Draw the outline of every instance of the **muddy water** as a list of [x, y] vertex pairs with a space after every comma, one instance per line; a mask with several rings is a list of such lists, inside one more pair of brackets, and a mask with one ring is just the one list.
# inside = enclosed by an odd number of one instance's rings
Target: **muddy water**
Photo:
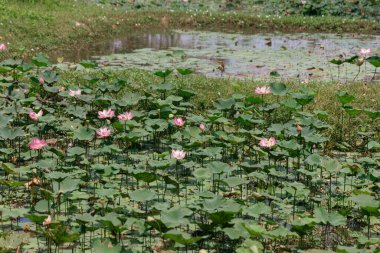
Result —
[[[167, 33], [139, 33], [131, 34], [85, 48], [69, 53], [71, 60], [76, 60], [92, 58], [96, 60], [102, 68], [131, 68], [135, 67], [150, 70], [154, 70], [178, 67], [189, 67], [200, 73], [210, 76], [261, 78], [273, 77], [275, 71], [279, 74], [278, 78], [321, 79], [337, 79], [339, 74], [339, 80], [352, 79], [358, 74], [358, 66], [345, 63], [338, 71], [338, 67], [327, 62], [340, 57], [348, 58], [358, 53], [361, 48], [371, 48], [374, 55], [380, 53], [380, 36], [356, 35], [310, 34], [260, 34], [250, 35], [208, 32], [192, 32], [175, 31]], [[357, 78], [372, 78], [374, 68], [368, 64], [362, 67]]]

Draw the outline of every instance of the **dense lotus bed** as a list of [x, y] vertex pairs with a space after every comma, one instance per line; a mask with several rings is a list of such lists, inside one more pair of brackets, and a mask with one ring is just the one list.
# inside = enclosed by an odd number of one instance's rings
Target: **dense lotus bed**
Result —
[[[366, 125], [363, 140], [354, 152], [337, 152], [327, 133], [332, 126], [327, 123], [329, 115], [322, 111], [309, 111], [308, 106], [313, 103], [314, 92], [309, 89], [289, 90], [284, 84], [276, 83], [266, 87], [252, 88], [252, 94], [235, 94], [231, 97], [216, 101], [212, 108], [201, 110], [192, 104], [192, 99], [197, 96], [194, 92], [165, 83], [170, 71], [157, 72], [163, 79], [162, 83], [152, 85], [142, 91], [128, 92], [128, 83], [121, 79], [116, 79], [104, 72], [100, 79], [89, 74], [86, 83], [69, 83], [62, 80], [58, 86], [59, 75], [54, 70], [45, 68], [49, 64], [46, 58], [40, 56], [33, 58], [33, 65], [16, 60], [7, 60], [0, 64], [0, 82], [2, 87], [0, 121], [0, 196], [0, 252], [184, 252], [331, 252], [379, 252], [379, 181], [380, 177], [379, 111], [349, 106], [355, 97], [342, 90], [337, 92], [336, 101], [342, 105], [341, 119], [361, 117]], [[191, 72], [180, 68], [179, 73], [185, 75]]]

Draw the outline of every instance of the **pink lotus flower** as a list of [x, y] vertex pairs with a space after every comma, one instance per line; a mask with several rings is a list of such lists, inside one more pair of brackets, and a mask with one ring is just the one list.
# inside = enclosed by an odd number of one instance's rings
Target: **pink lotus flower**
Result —
[[2, 43], [1, 45], [0, 43], [0, 52], [3, 51], [5, 51], [7, 48], [6, 44]]
[[71, 90], [70, 88], [69, 92], [69, 96], [73, 97], [78, 96], [80, 96], [82, 91], [80, 89], [76, 90]]
[[184, 125], [186, 121], [181, 117], [174, 117], [173, 121], [175, 125], [180, 127], [184, 126]]
[[302, 132], [302, 127], [301, 127], [299, 122], [296, 123], [296, 128], [297, 132], [300, 132], [298, 133]]
[[308, 2], [305, 0], [301, 0], [301, 4], [304, 5]]
[[51, 224], [52, 220], [51, 216], [49, 214], [48, 216], [43, 222], [43, 226], [47, 226], [47, 225]]
[[178, 159], [176, 160], [180, 160], [184, 158], [185, 158], [186, 154], [186, 152], [182, 150], [177, 150], [173, 149], [171, 154], [173, 158]]
[[43, 111], [41, 110], [37, 113], [36, 113], [32, 111], [29, 112], [29, 116], [32, 120], [37, 121], [39, 117], [41, 117], [43, 115]]
[[125, 113], [121, 114], [120, 114], [117, 116], [119, 120], [125, 121], [130, 120], [132, 120], [134, 116], [132, 112], [130, 112], [126, 111]]
[[255, 93], [261, 95], [266, 94], [270, 94], [271, 92], [271, 91], [270, 87], [264, 86], [262, 87], [258, 87], [255, 89]]
[[263, 137], [260, 141], [259, 144], [261, 147], [270, 148], [276, 144], [276, 141], [274, 137], [270, 137], [269, 139]]
[[37, 150], [41, 149], [46, 146], [47, 146], [47, 142], [44, 140], [38, 138], [34, 138], [28, 145], [28, 147], [32, 150]]
[[41, 75], [41, 78], [40, 76], [38, 80], [41, 85], [45, 84], [43, 83], [45, 82], [43, 77]]
[[111, 134], [111, 130], [105, 127], [103, 127], [96, 131], [97, 135], [97, 138], [105, 138], [110, 136]]
[[205, 127], [204, 123], [201, 123], [199, 127], [202, 132], [205, 131]]
[[369, 48], [367, 49], [363, 48], [360, 50], [360, 54], [363, 55], [367, 55], [371, 53], [371, 49]]
[[111, 109], [107, 109], [109, 110], [98, 111], [98, 117], [99, 119], [110, 118], [114, 117], [115, 114], [113, 110]]

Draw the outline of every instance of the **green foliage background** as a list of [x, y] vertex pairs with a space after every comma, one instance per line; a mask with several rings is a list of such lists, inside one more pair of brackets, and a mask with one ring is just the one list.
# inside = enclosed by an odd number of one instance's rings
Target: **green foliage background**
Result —
[[310, 16], [319, 16], [323, 15], [340, 16], [346, 16], [366, 18], [374, 18], [378, 19], [380, 15], [380, 1], [376, 0], [307, 0], [305, 4], [298, 0], [270, 0], [268, 1], [263, 1], [266, 10], [270, 10], [275, 12], [278, 14], [298, 14]]

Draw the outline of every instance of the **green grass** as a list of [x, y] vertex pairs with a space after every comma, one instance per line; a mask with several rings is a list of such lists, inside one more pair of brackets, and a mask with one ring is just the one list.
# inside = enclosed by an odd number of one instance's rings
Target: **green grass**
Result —
[[[224, 98], [228, 97], [234, 93], [254, 93], [254, 88], [258, 86], [269, 85], [272, 81], [226, 78], [212, 78], [201, 75], [193, 74], [186, 77], [182, 80], [178, 75], [174, 74], [167, 78], [167, 82], [179, 86], [183, 84], [183, 87], [193, 90], [198, 93], [197, 98], [197, 104], [206, 108], [210, 106], [215, 101], [220, 98]], [[356, 96], [356, 99], [353, 105], [362, 106], [368, 108], [379, 109], [380, 105], [380, 97], [376, 95], [380, 93], [380, 85], [376, 84], [367, 85], [360, 83], [339, 84], [329, 81], [312, 81], [307, 84], [303, 84], [293, 81], [282, 81], [291, 89], [298, 89], [301, 87], [308, 87], [316, 92], [316, 103], [312, 109], [331, 109], [338, 106], [335, 93], [336, 89], [343, 89]], [[136, 69], [127, 69], [125, 70], [113, 70], [112, 75], [116, 78], [121, 78], [127, 80], [130, 88], [136, 90], [147, 89], [150, 84], [157, 83], [163, 80], [155, 76], [152, 72]], [[63, 78], [70, 82], [83, 82], [86, 72], [63, 72]], [[101, 75], [99, 71], [95, 71], [95, 75]]]
[[[358, 109], [365, 109], [380, 110], [380, 85], [377, 83], [367, 85], [359, 82], [355, 83], [341, 84], [329, 81], [313, 81], [307, 84], [301, 84], [295, 81], [283, 81], [290, 90], [298, 90], [304, 87], [311, 89], [315, 92], [315, 98], [313, 102], [305, 107], [305, 111], [309, 111], [322, 110], [327, 112], [329, 116], [329, 123], [333, 126], [330, 133], [330, 138], [337, 138], [341, 128], [350, 129], [352, 134], [356, 134], [362, 130], [361, 127], [372, 120], [363, 115], [354, 117], [348, 123], [348, 116], [342, 109], [335, 92], [340, 89], [346, 91], [356, 97], [350, 105]], [[193, 74], [182, 79], [173, 74], [167, 80], [167, 82], [196, 92], [197, 94], [194, 100], [196, 110], [203, 111], [212, 107], [213, 103], [219, 99], [225, 99], [236, 93], [256, 95], [254, 93], [255, 87], [269, 85], [272, 81], [265, 81], [242, 79], [211, 78], [200, 75]], [[152, 72], [136, 69], [128, 69], [120, 71], [112, 71], [113, 78], [126, 80], [128, 85], [127, 91], [134, 91], [139, 93], [149, 89], [149, 85], [159, 83], [163, 80], [154, 76]], [[61, 85], [73, 83], [83, 84], [87, 82], [84, 78], [88, 76], [88, 72], [63, 72]], [[374, 126], [377, 137], [380, 141], [380, 130], [375, 122], [369, 123]], [[95, 71], [91, 74], [103, 78], [100, 71]], [[344, 115], [343, 126], [340, 121], [342, 114]], [[274, 99], [273, 95], [268, 97]]]
[[227, 31], [253, 33], [260, 32], [272, 32], [276, 31], [287, 32], [332, 32], [336, 33], [355, 32], [375, 34], [380, 34], [380, 28], [376, 22], [369, 20], [361, 20], [332, 17], [266, 16], [261, 13], [213, 12], [204, 11], [200, 12], [179, 10], [169, 11], [163, 9], [138, 11], [125, 11], [107, 6], [103, 6], [81, 1], [67, 0], [63, 1], [55, 0], [0, 0], [0, 42], [9, 43], [11, 55], [22, 55], [28, 57], [38, 51], [51, 52], [58, 49], [79, 50], [97, 41], [102, 41], [119, 34], [123, 34], [134, 31], [168, 29], [192, 29], [216, 31]]
[[[2, 32], [3, 41], [10, 43], [10, 48], [14, 50], [23, 49], [30, 53], [37, 51], [43, 51], [47, 52], [64, 47], [70, 47], [74, 49], [82, 46], [83, 43], [90, 43], [93, 38], [109, 36], [113, 33], [109, 28], [116, 22], [111, 16], [103, 18], [105, 13], [112, 13], [95, 5], [72, 1], [73, 0], [63, 1], [8, 1], [2, 0], [0, 3], [0, 21], [2, 24]], [[76, 26], [76, 22], [80, 22], [80, 26]]]

